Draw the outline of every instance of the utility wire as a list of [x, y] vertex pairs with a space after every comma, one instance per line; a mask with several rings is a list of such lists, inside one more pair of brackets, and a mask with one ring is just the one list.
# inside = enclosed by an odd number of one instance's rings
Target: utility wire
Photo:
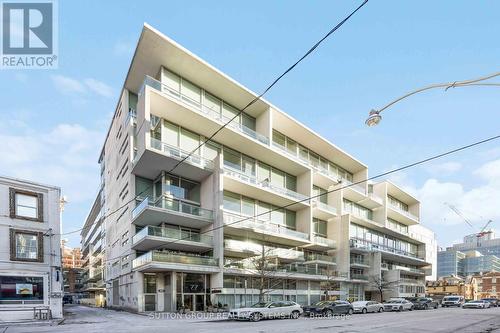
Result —
[[[310, 200], [357, 185], [373, 180], [417, 166], [443, 157], [459, 152], [496, 140], [500, 138], [500, 134], [459, 147], [421, 160], [404, 165], [404, 166], [393, 169], [362, 180], [357, 181], [341, 187], [316, 195], [310, 196], [304, 199], [292, 202], [292, 203], [271, 209], [265, 212], [243, 218], [239, 220], [209, 229], [199, 233], [199, 235], [218, 230], [247, 220], [254, 219], [260, 216], [269, 214], [274, 211], [280, 210], [294, 205], [298, 203], [306, 202]], [[186, 237], [167, 242], [158, 247], [154, 248], [153, 250], [185, 240], [189, 240], [191, 237]], [[121, 256], [107, 260], [114, 260], [123, 256]]]
[[[359, 10], [368, 2], [368, 0], [364, 0], [362, 4], [360, 5], [346, 17], [335, 26], [315, 44], [298, 60], [277, 78], [260, 94], [251, 101], [232, 118], [214, 132], [211, 136], [206, 139], [193, 150], [190, 152], [171, 168], [167, 173], [172, 173], [179, 165], [183, 163], [199, 149], [213, 138], [234, 120], [240, 116], [245, 110], [258, 101], [275, 85], [287, 74], [315, 50], [318, 46], [338, 29], [354, 15]], [[152, 185], [141, 192], [132, 199], [128, 201], [121, 206], [104, 216], [106, 218], [116, 213], [138, 198], [152, 187]], [[62, 235], [69, 235], [84, 230], [85, 227], [76, 230], [61, 234]], [[93, 226], [91, 225], [87, 227]]]

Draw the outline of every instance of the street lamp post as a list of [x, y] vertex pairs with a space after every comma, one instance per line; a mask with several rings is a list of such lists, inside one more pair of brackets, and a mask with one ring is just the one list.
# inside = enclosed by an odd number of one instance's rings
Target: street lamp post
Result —
[[443, 83], [433, 84], [410, 92], [394, 100], [383, 107], [379, 110], [373, 109], [369, 112], [369, 115], [365, 122], [366, 126], [372, 127], [378, 125], [382, 119], [381, 112], [387, 109], [393, 105], [406, 98], [419, 93], [425, 91], [438, 88], [445, 88], [445, 92], [450, 88], [462, 87], [475, 86], [500, 86], [500, 83], [481, 82], [495, 77], [500, 76], [500, 71], [486, 76], [474, 79], [469, 80], [449, 82]]

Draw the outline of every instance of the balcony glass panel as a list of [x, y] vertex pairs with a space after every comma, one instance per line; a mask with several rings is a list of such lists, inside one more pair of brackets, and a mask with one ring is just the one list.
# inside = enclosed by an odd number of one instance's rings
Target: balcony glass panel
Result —
[[154, 262], [176, 263], [181, 264], [199, 265], [212, 266], [218, 266], [218, 260], [212, 257], [204, 256], [197, 256], [185, 254], [172, 253], [157, 251], [151, 251], [133, 260], [133, 268], [136, 268], [142, 265]]
[[138, 232], [133, 238], [133, 244], [137, 243], [141, 239], [147, 236], [150, 236], [166, 238], [178, 240], [182, 240], [202, 243], [208, 245], [213, 245], [213, 237], [204, 234], [194, 233], [183, 230], [171, 228], [167, 228], [152, 226], [147, 226]]

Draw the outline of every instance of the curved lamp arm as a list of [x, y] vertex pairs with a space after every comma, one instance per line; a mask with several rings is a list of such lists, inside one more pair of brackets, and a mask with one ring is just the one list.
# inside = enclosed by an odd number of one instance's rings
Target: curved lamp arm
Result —
[[402, 100], [413, 95], [424, 91], [433, 89], [438, 88], [445, 88], [445, 91], [451, 88], [471, 86], [500, 86], [500, 83], [478, 83], [495, 77], [500, 76], [500, 71], [486, 76], [474, 79], [469, 80], [449, 82], [443, 83], [434, 84], [415, 90], [404, 95], [396, 99], [378, 110], [373, 109], [369, 112], [369, 116], [365, 122], [369, 126], [374, 126], [378, 124], [381, 120], [381, 112]]

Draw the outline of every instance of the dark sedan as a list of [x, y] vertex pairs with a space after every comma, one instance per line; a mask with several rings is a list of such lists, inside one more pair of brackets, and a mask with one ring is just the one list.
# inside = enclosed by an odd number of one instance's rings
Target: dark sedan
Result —
[[311, 306], [303, 306], [303, 312], [304, 316], [331, 316], [339, 314], [347, 314], [351, 315], [354, 311], [353, 306], [349, 302], [343, 301], [321, 301]]
[[500, 305], [500, 300], [495, 298], [483, 298], [480, 300], [485, 301], [486, 301], [490, 303], [490, 307], [499, 307]]
[[432, 298], [424, 297], [415, 297], [417, 298], [407, 299], [412, 302], [414, 306], [414, 309], [418, 310], [437, 309], [439, 305], [437, 301], [433, 300]]

